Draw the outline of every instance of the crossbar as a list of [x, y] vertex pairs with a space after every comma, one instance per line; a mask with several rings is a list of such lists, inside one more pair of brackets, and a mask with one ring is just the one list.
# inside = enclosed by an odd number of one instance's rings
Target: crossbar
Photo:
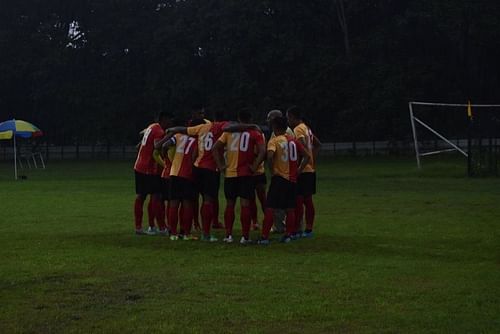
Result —
[[[468, 107], [468, 104], [455, 104], [441, 103], [421, 102], [408, 102], [413, 105], [432, 106], [439, 106], [458, 107]], [[500, 107], [500, 105], [498, 104], [471, 104], [471, 107], [480, 107], [478, 108], [487, 107]]]

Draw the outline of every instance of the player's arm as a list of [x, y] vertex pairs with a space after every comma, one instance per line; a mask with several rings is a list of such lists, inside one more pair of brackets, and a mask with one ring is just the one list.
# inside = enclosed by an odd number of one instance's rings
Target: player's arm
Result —
[[227, 125], [223, 127], [223, 131], [232, 133], [235, 132], [243, 132], [249, 130], [256, 130], [260, 132], [262, 132], [262, 131], [259, 126], [255, 124], [251, 124], [237, 123], [232, 122]]
[[187, 134], [188, 130], [188, 128], [186, 127], [179, 127], [181, 126], [177, 127], [168, 128], [166, 132], [169, 133], [176, 134], [178, 133]]
[[156, 139], [154, 142], [154, 148], [157, 149], [161, 149], [164, 145], [167, 142], [177, 133], [175, 132], [170, 132], [171, 131], [167, 130], [165, 136], [164, 136], [160, 139]]
[[304, 169], [311, 159], [310, 151], [309, 153], [308, 150], [306, 150], [304, 145], [303, 145], [299, 142], [298, 146], [297, 144], [297, 149], [301, 158], [301, 161], [298, 168], [298, 172], [299, 174], [302, 173]]
[[225, 162], [223, 156], [223, 147], [226, 145], [220, 141], [217, 141], [213, 147], [212, 149], [212, 153], [217, 166], [217, 167], [221, 173], [222, 172], [226, 169]]
[[254, 161], [250, 168], [253, 174], [254, 173], [255, 173], [259, 167], [259, 166], [266, 157], [266, 148], [264, 143], [259, 143], [257, 146], [257, 156]]
[[161, 166], [163, 168], [165, 168], [165, 163], [161, 156], [160, 149], [154, 149], [153, 153], [153, 157], [157, 164]]
[[167, 156], [168, 156], [168, 152], [167, 154], [169, 148], [176, 145], [176, 138], [172, 136], [167, 141], [163, 142], [162, 146], [161, 146], [163, 151], [164, 151]]
[[273, 174], [274, 176], [273, 164], [274, 166], [274, 155], [275, 151], [271, 150], [267, 150], [266, 158], [269, 170], [270, 170], [272, 176]]
[[322, 145], [321, 141], [313, 134], [313, 141], [312, 143], [313, 147], [312, 154], [315, 162], [319, 151]]

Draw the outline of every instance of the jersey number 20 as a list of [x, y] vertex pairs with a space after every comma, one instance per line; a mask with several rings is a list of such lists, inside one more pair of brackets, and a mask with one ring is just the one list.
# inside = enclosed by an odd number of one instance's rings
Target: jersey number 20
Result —
[[242, 133], [234, 133], [232, 134], [232, 138], [230, 148], [231, 151], [238, 151], [245, 152], [247, 151], [249, 147], [250, 135], [247, 131]]

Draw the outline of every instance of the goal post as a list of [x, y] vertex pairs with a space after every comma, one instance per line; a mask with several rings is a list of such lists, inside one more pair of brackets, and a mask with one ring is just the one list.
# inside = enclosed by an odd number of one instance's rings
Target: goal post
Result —
[[[474, 121], [475, 116], [472, 113], [472, 107], [475, 111], [487, 109], [495, 109], [500, 113], [500, 104], [462, 104], [444, 103], [422, 102], [413, 101], [409, 103], [409, 114], [411, 123], [417, 168], [422, 169], [422, 157], [448, 152], [457, 152], [467, 158], [468, 164], [468, 174], [472, 175], [472, 167], [474, 163], [471, 152], [472, 152], [473, 139], [472, 138], [475, 127], [477, 127], [480, 146], [483, 138], [489, 138], [490, 145], [489, 154], [497, 154], [497, 149], [492, 151], [491, 146], [493, 140], [496, 148], [498, 139], [500, 136], [500, 115], [497, 117], [490, 116], [491, 119], [482, 119], [482, 124], [476, 125]], [[435, 125], [431, 125], [428, 121], [416, 116], [416, 106], [444, 108], [450, 109], [459, 108], [463, 111], [463, 117], [460, 121], [464, 127], [463, 140], [454, 142]], [[435, 138], [439, 138], [443, 143], [442, 147], [425, 152], [420, 148], [417, 127], [421, 127], [431, 133]], [[488, 123], [488, 129], [483, 125]], [[491, 163], [492, 159], [490, 156], [489, 160]], [[482, 113], [478, 112], [476, 115]]]

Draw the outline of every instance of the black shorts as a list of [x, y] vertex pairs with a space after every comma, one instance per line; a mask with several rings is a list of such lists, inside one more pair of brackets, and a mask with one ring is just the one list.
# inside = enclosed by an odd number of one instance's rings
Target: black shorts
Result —
[[309, 196], [315, 194], [316, 194], [316, 173], [314, 172], [307, 172], [299, 174], [297, 182], [297, 192], [299, 196]]
[[168, 201], [171, 199], [170, 192], [170, 178], [162, 178], [162, 200], [164, 201]]
[[162, 181], [160, 175], [151, 175], [145, 174], [135, 171], [135, 182], [136, 194], [145, 196], [151, 194], [161, 194], [162, 190]]
[[260, 185], [258, 184], [266, 185], [267, 183], [267, 181], [266, 174], [259, 174], [254, 176], [255, 181], [255, 185]]
[[295, 208], [296, 204], [296, 194], [297, 184], [293, 182], [287, 180], [280, 176], [272, 176], [271, 183], [267, 195], [266, 206], [267, 208], [278, 209], [290, 209]]
[[238, 177], [225, 178], [224, 183], [224, 191], [226, 199], [234, 200], [238, 197], [245, 199], [251, 200], [255, 198], [255, 176], [242, 176]]
[[169, 181], [170, 185], [170, 193], [169, 191], [170, 200], [190, 200], [194, 201], [197, 195], [197, 191], [194, 182], [188, 179], [181, 177], [171, 176]]
[[213, 198], [218, 198], [219, 189], [220, 185], [220, 174], [221, 173], [204, 168], [193, 167], [193, 173], [197, 189], [202, 195], [207, 195]]

